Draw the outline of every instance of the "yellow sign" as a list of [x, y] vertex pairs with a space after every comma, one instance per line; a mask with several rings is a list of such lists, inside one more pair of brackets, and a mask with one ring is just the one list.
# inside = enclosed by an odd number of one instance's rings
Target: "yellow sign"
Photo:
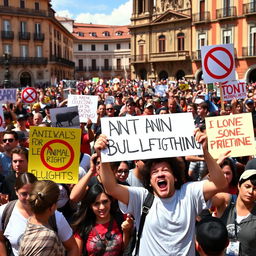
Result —
[[30, 132], [29, 142], [30, 147], [29, 154], [29, 162], [28, 171], [32, 173], [40, 180], [51, 180], [57, 183], [74, 184], [78, 183], [78, 174], [80, 153], [81, 129], [62, 128], [42, 127], [31, 127]]
[[189, 84], [179, 84], [179, 86], [180, 90], [184, 91], [189, 89]]
[[252, 113], [243, 113], [245, 114], [229, 115], [228, 116], [210, 117], [206, 118], [206, 128], [208, 139], [208, 148], [213, 158], [218, 159], [219, 155], [228, 151], [231, 150], [230, 156], [234, 157], [252, 155], [256, 154], [256, 151], [254, 139], [254, 135], [252, 117]]

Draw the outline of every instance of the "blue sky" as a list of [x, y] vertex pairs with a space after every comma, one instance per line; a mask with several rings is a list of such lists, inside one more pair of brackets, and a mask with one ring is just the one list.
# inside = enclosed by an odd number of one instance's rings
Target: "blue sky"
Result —
[[73, 18], [76, 22], [87, 23], [101, 24], [112, 25], [127, 25], [130, 23], [130, 19], [132, 11], [132, 0], [52, 0], [51, 2], [53, 8], [56, 12], [58, 16]]

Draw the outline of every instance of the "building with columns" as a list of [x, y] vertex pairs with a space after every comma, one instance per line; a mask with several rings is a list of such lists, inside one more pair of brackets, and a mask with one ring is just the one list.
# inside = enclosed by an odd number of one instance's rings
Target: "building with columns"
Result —
[[132, 78], [147, 79], [163, 79], [161, 78], [178, 79], [184, 77], [193, 77], [191, 61], [191, 1], [189, 0], [180, 1], [148, 0], [133, 0], [133, 10], [130, 29], [131, 33], [131, 74]]
[[55, 17], [55, 13], [51, 6], [50, 0], [21, 0], [17, 1], [11, 0], [0, 0], [0, 21], [1, 27], [0, 56], [0, 85], [3, 86], [3, 82], [6, 78], [6, 72], [8, 72], [8, 80], [10, 80], [12, 86], [21, 86], [46, 85], [53, 84], [62, 79], [73, 79], [74, 75], [73, 48], [73, 36]]

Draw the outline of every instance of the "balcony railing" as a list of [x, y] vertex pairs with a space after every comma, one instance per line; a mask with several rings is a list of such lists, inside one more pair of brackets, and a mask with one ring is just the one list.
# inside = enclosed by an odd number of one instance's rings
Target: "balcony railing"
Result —
[[101, 70], [104, 71], [112, 71], [112, 67], [108, 66], [101, 66]]
[[256, 44], [255, 46], [245, 47], [242, 48], [242, 56], [245, 57], [256, 57]]
[[210, 13], [208, 10], [207, 12], [203, 12], [194, 14], [192, 16], [192, 22], [197, 23], [206, 22], [210, 21]]
[[45, 38], [43, 33], [34, 33], [34, 40], [37, 41], [44, 41]]
[[[40, 57], [11, 57], [9, 61], [9, 64], [12, 65], [46, 65], [48, 62], [48, 58]], [[4, 65], [5, 59], [4, 57], [0, 57], [0, 65]]]
[[218, 9], [216, 11], [216, 18], [218, 19], [222, 19], [234, 17], [236, 16], [236, 7], [234, 6], [232, 6], [230, 7]]
[[144, 55], [136, 55], [132, 56], [131, 61], [132, 62], [147, 62], [148, 60], [148, 55], [146, 54], [142, 54]]
[[75, 71], [78, 72], [86, 72], [87, 70], [87, 68], [85, 67], [75, 67]]
[[243, 4], [243, 14], [247, 15], [254, 14], [256, 13], [256, 1], [252, 2], [246, 4]]
[[101, 69], [97, 66], [91, 66], [90, 68], [89, 66], [89, 71], [99, 71]]
[[1, 31], [1, 38], [4, 39], [10, 39], [8, 40], [13, 39], [14, 39], [14, 32], [12, 31]]
[[51, 62], [55, 62], [66, 65], [72, 67], [76, 66], [75, 65], [75, 64], [74, 62], [63, 58], [57, 57], [52, 55], [51, 57], [50, 55], [50, 60]]
[[19, 40], [30, 40], [30, 32], [19, 32]]
[[201, 50], [197, 50], [197, 51], [192, 52], [192, 60], [201, 60]]
[[0, 5], [0, 13], [11, 14], [25, 15], [34, 16], [52, 17], [54, 17], [54, 15], [52, 11], [50, 9], [49, 11], [43, 10], [38, 10], [27, 8], [19, 8], [11, 6], [8, 6]]

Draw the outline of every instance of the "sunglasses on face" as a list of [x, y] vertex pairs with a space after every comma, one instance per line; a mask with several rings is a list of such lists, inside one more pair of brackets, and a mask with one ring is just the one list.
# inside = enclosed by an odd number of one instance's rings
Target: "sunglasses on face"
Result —
[[13, 139], [3, 139], [3, 141], [5, 144], [8, 140], [9, 143], [11, 143], [15, 140]]
[[128, 174], [129, 172], [129, 170], [125, 169], [121, 169], [117, 170], [117, 173], [120, 174]]
[[112, 111], [114, 109], [112, 108], [106, 108], [107, 111]]

